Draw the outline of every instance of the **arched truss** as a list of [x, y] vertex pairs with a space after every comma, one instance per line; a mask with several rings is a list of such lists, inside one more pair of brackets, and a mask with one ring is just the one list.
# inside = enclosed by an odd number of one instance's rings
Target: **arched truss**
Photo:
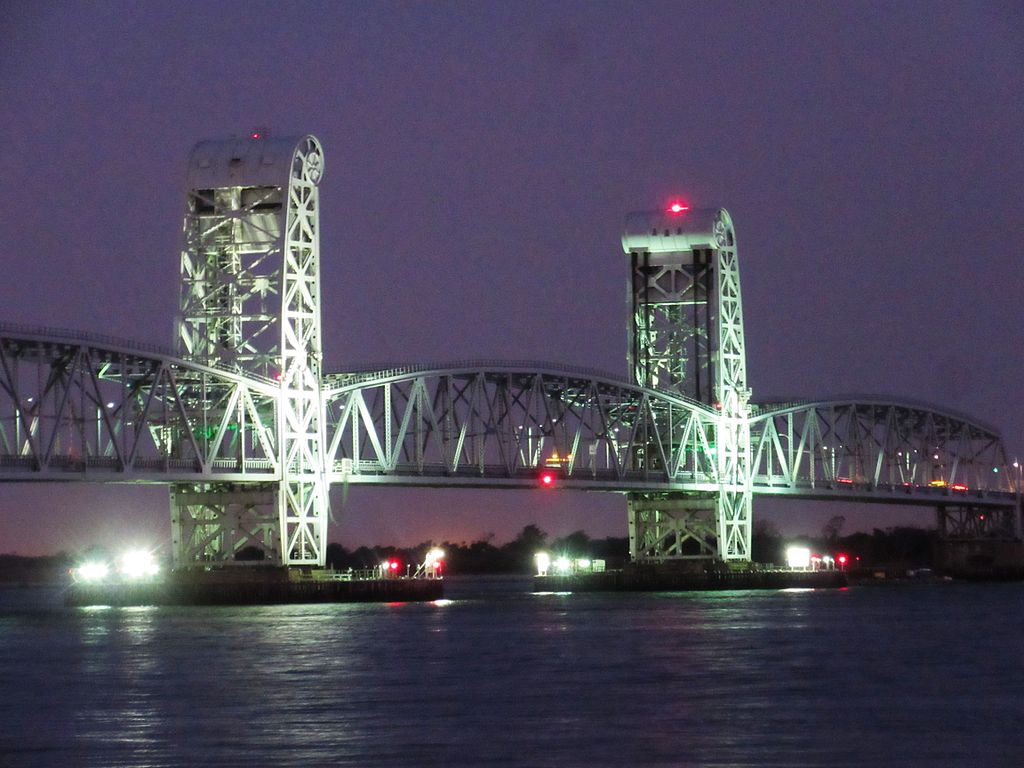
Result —
[[276, 447], [276, 405], [279, 389], [270, 382], [184, 362], [155, 348], [146, 349], [112, 339], [50, 329], [27, 328], [0, 325], [0, 480], [89, 480], [109, 482], [273, 482], [280, 478]]
[[999, 433], [963, 415], [940, 411], [930, 406], [906, 402], [889, 402], [869, 397], [847, 397], [828, 400], [751, 406], [752, 481], [756, 495], [791, 494], [803, 497], [944, 505], [1013, 505], [1016, 477], [1011, 471]]
[[540, 363], [513, 364], [488, 362], [336, 375], [325, 381], [328, 475], [331, 482], [482, 486], [535, 486], [538, 468], [549, 467], [561, 475], [559, 486], [608, 490], [718, 490], [714, 438], [715, 412], [707, 406], [667, 393], [633, 386], [592, 371], [566, 370]]
[[[716, 413], [705, 406], [668, 393], [633, 386], [597, 372], [539, 364], [487, 362], [334, 375], [325, 380], [327, 481], [431, 486], [534, 487], [539, 467], [560, 473], [559, 487], [614, 491], [718, 493], [715, 428]], [[0, 481], [78, 481], [174, 483], [277, 483], [282, 475], [276, 458], [278, 382], [186, 363], [161, 350], [80, 333], [0, 325]], [[862, 397], [751, 407], [752, 487], [755, 494], [964, 507], [1014, 505], [1016, 480], [997, 432], [970, 419], [919, 404], [886, 402]]]

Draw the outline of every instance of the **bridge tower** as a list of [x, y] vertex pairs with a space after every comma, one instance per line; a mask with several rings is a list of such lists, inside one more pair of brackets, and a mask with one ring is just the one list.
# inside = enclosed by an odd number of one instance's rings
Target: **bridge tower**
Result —
[[201, 423], [240, 425], [235, 436], [244, 447], [244, 421], [258, 419], [272, 424], [280, 482], [232, 487], [228, 484], [178, 485], [171, 489], [171, 505], [175, 567], [232, 560], [244, 547], [255, 546], [283, 565], [325, 564], [329, 496], [324, 471], [324, 414], [321, 399], [322, 357], [319, 266], [319, 185], [323, 172], [323, 152], [316, 137], [274, 138], [256, 132], [245, 138], [202, 142], [194, 147], [189, 163], [181, 270], [180, 304], [176, 324], [177, 353], [187, 361], [263, 378], [280, 389], [272, 412], [260, 412], [210, 385], [191, 390], [186, 407], [204, 415]]
[[718, 487], [715, 491], [662, 494], [632, 494], [628, 497], [631, 556], [635, 561], [657, 561], [717, 557], [723, 560], [750, 560], [751, 524], [751, 457], [746, 360], [738, 258], [733, 223], [725, 209], [692, 210], [678, 203], [665, 210], [629, 214], [621, 244], [630, 261], [629, 365], [633, 382], [644, 387], [673, 391], [716, 411], [715, 450]]

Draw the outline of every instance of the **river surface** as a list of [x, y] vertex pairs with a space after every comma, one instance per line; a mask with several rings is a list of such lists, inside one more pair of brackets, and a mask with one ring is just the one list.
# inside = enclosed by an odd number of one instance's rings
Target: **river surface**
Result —
[[529, 579], [449, 580], [446, 600], [435, 603], [369, 604], [221, 608], [64, 608], [57, 589], [0, 589], [0, 766], [559, 766], [1023, 766], [1024, 762], [1024, 584], [947, 584], [852, 588], [845, 590], [635, 594], [531, 594]]

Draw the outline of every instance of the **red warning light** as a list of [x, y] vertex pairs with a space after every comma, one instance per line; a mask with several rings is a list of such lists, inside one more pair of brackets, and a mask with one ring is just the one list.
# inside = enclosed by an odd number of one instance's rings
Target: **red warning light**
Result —
[[388, 568], [393, 571], [397, 571], [399, 567], [399, 562], [396, 560], [390, 560], [387, 564]]
[[250, 134], [250, 138], [256, 140], [261, 138], [261, 133], [257, 132], [254, 132]]
[[848, 560], [848, 556], [845, 554], [838, 554], [836, 558], [837, 563], [842, 566], [847, 564]]
[[667, 211], [671, 213], [677, 214], [688, 211], [690, 207], [678, 202], [673, 202], [668, 207]]
[[544, 487], [553, 487], [555, 483], [555, 474], [552, 472], [546, 471], [539, 474], [539, 480], [540, 484]]

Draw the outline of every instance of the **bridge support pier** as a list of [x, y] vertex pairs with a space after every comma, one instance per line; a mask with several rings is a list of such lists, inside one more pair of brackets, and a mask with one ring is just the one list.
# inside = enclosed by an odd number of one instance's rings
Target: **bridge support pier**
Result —
[[1020, 539], [1020, 528], [1019, 511], [1015, 508], [986, 508], [967, 505], [943, 506], [937, 509], [937, 523], [940, 539], [944, 541], [995, 540], [1011, 541]]
[[240, 551], [249, 546], [255, 547], [264, 553], [264, 557], [274, 563], [280, 563], [282, 551], [278, 511], [278, 490], [276, 484], [242, 488], [212, 485], [178, 485], [171, 488], [172, 549], [173, 567], [177, 569], [234, 562]]
[[714, 494], [629, 494], [627, 498], [630, 553], [633, 562], [659, 562], [671, 559], [710, 559], [716, 556], [718, 502]]
[[940, 506], [937, 510], [937, 522], [940, 540], [936, 560], [938, 566], [944, 572], [968, 578], [1021, 578], [1024, 574], [1024, 543], [1021, 539], [1020, 508], [987, 508], [968, 505]]

